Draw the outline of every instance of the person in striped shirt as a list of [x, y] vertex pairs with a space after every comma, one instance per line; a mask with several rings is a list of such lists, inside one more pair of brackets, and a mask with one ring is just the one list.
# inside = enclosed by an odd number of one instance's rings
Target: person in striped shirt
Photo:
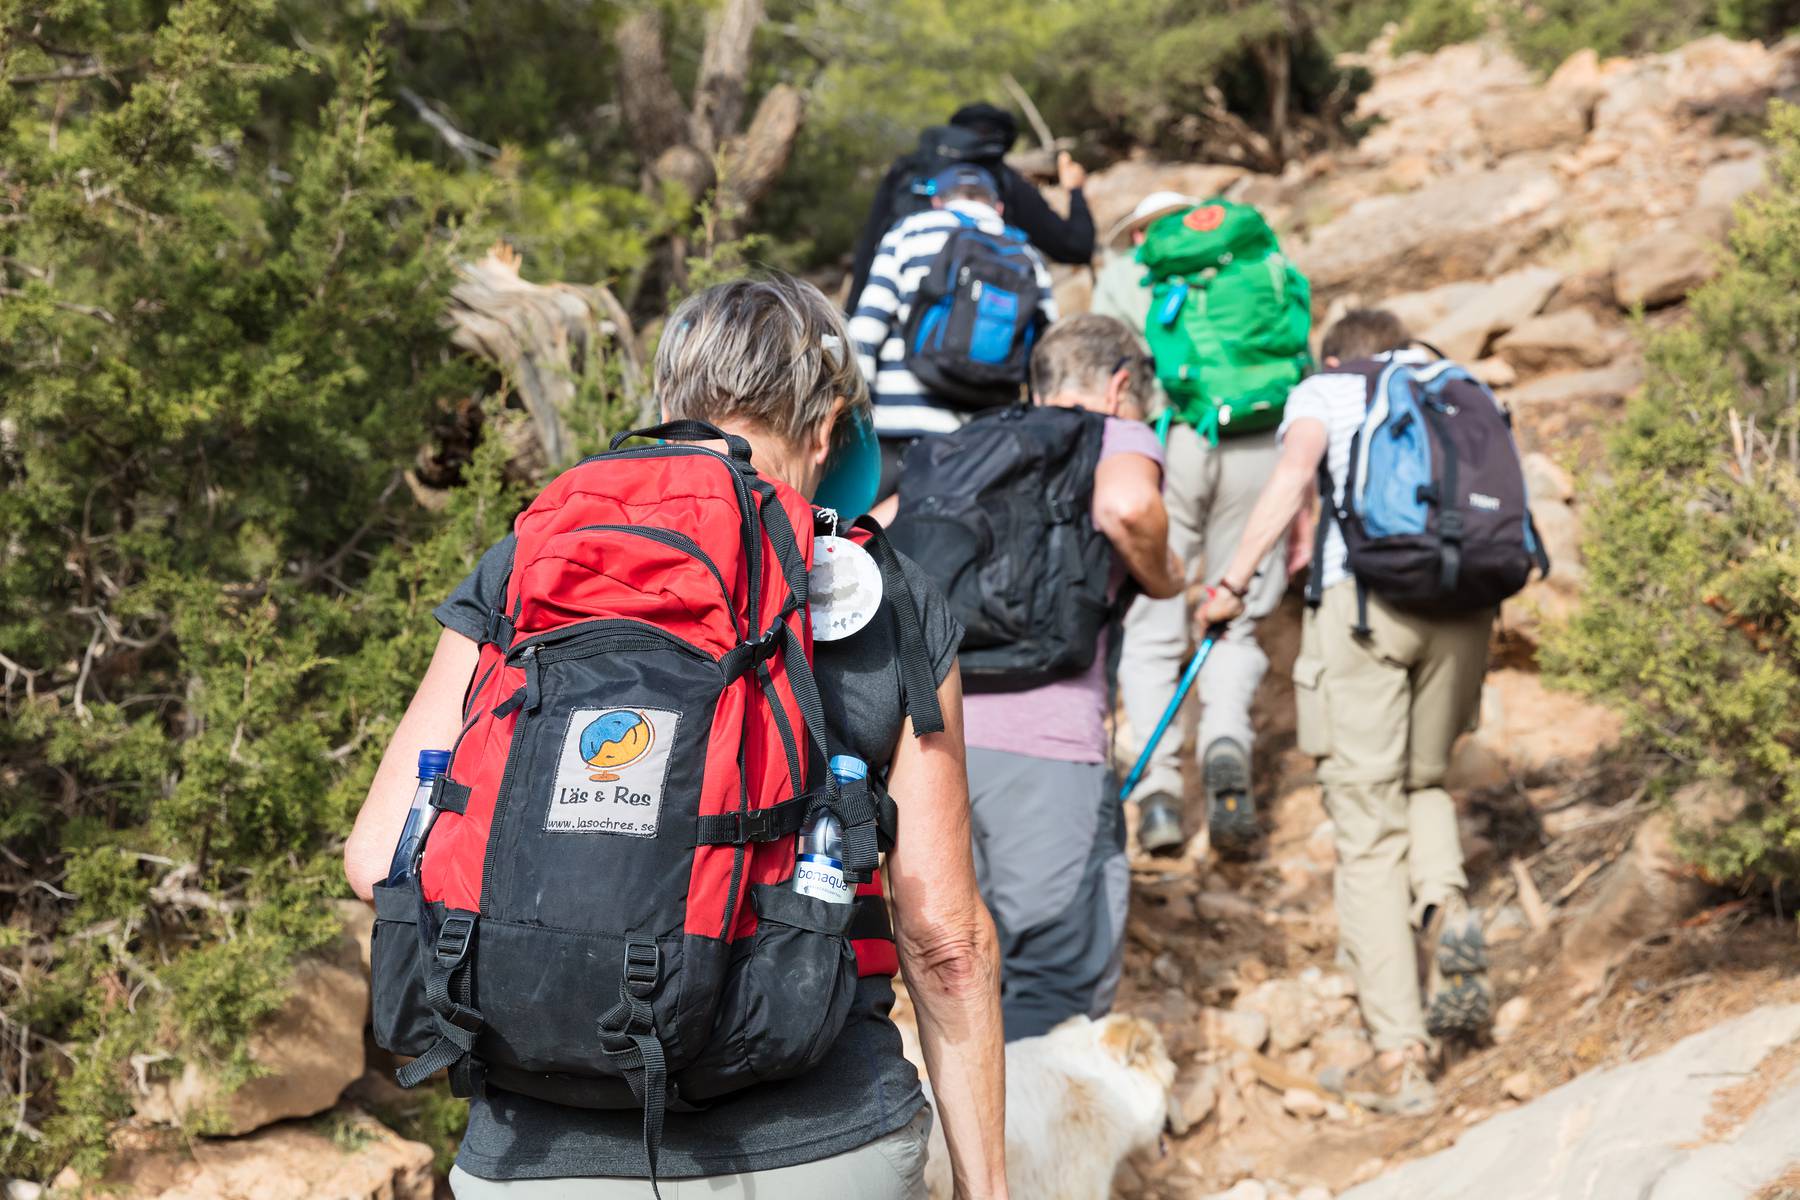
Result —
[[[866, 284], [856, 304], [849, 329], [875, 403], [875, 428], [881, 441], [883, 465], [880, 495], [890, 495], [897, 484], [901, 457], [918, 438], [957, 431], [970, 415], [931, 392], [906, 368], [905, 330], [913, 302], [932, 262], [966, 216], [987, 234], [1008, 234], [1024, 244], [1025, 235], [1005, 224], [998, 183], [987, 169], [963, 163], [938, 175], [933, 209], [903, 218], [883, 237]], [[1048, 268], [1038, 250], [1026, 250], [1035, 266], [1040, 295], [1039, 316], [1045, 326], [1057, 319]]]

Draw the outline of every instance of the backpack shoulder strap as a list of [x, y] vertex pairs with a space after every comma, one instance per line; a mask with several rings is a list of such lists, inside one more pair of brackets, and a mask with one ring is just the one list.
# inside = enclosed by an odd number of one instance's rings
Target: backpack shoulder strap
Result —
[[945, 725], [936, 694], [936, 680], [928, 657], [915, 595], [898, 557], [881, 526], [865, 514], [855, 521], [853, 528], [866, 534], [864, 541], [882, 573], [884, 591], [889, 600], [890, 619], [895, 623], [896, 645], [905, 709], [913, 724], [915, 736], [944, 731]]

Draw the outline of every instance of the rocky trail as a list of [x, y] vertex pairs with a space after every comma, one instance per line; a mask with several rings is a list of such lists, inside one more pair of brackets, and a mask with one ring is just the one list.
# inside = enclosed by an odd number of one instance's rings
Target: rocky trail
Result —
[[[1318, 1070], [1368, 1058], [1349, 977], [1335, 965], [1332, 837], [1309, 760], [1295, 751], [1289, 672], [1299, 637], [1296, 596], [1262, 630], [1272, 666], [1258, 702], [1257, 778], [1269, 837], [1257, 858], [1221, 862], [1199, 834], [1175, 861], [1136, 857], [1122, 1008], [1156, 1022], [1179, 1069], [1166, 1150], [1125, 1164], [1114, 1189], [1125, 1200], [1773, 1199], [1800, 1196], [1800, 982], [1792, 916], [1771, 900], [1717, 893], [1683, 867], [1614, 717], [1541, 682], [1535, 658], [1541, 630], [1568, 611], [1582, 584], [1580, 483], [1642, 374], [1642, 332], [1681, 319], [1683, 297], [1710, 275], [1735, 202], [1764, 183], [1764, 147], [1751, 136], [1769, 97], [1800, 91], [1800, 48], [1708, 39], [1655, 58], [1608, 62], [1579, 54], [1542, 82], [1497, 48], [1471, 44], [1395, 60], [1376, 50], [1366, 60], [1377, 81], [1358, 112], [1373, 128], [1356, 147], [1297, 163], [1277, 178], [1226, 167], [1129, 161], [1094, 175], [1087, 194], [1102, 229], [1154, 188], [1226, 193], [1264, 207], [1312, 282], [1320, 315], [1379, 301], [1445, 353], [1471, 363], [1512, 407], [1554, 576], [1506, 607], [1478, 730], [1459, 745], [1450, 784], [1462, 807], [1472, 889], [1494, 951], [1498, 1015], [1490, 1044], [1451, 1047], [1436, 1116], [1408, 1121], [1340, 1106], [1310, 1083]], [[445, 1190], [418, 1135], [442, 1115], [384, 1081], [389, 1065], [363, 1043], [367, 993], [355, 948], [369, 918], [347, 904], [348, 931], [335, 959], [314, 963], [256, 1057], [269, 1073], [228, 1104], [222, 1138], [184, 1139], [164, 1128], [207, 1101], [205, 1077], [145, 1085], [107, 1181], [62, 1177], [59, 1194], [111, 1186], [127, 1196], [168, 1200], [417, 1200]], [[1090, 275], [1062, 270], [1057, 292], [1065, 313], [1085, 309]], [[1688, 798], [1726, 812], [1735, 799], [1723, 790]], [[4, 1200], [35, 1200], [37, 1185], [13, 1183]]]
[[[1137, 857], [1123, 1007], [1156, 1020], [1180, 1065], [1168, 1152], [1127, 1165], [1116, 1187], [1122, 1197], [1242, 1200], [1689, 1197], [1719, 1200], [1794, 1195], [1799, 986], [1791, 914], [1707, 888], [1675, 856], [1672, 829], [1646, 798], [1646, 764], [1633, 760], [1610, 713], [1545, 687], [1535, 671], [1539, 632], [1569, 610], [1581, 587], [1579, 481], [1598, 464], [1605, 434], [1642, 378], [1642, 333], [1680, 319], [1686, 293], [1711, 276], [1735, 202], [1764, 183], [1764, 149], [1742, 133], [1771, 98], [1800, 84], [1800, 50], [1708, 39], [1654, 59], [1606, 62], [1578, 54], [1541, 84], [1501, 51], [1471, 44], [1396, 60], [1371, 52], [1376, 83], [1359, 112], [1375, 126], [1354, 150], [1299, 163], [1277, 180], [1222, 168], [1126, 163], [1093, 180], [1088, 194], [1102, 225], [1151, 188], [1216, 191], [1258, 203], [1276, 219], [1325, 316], [1368, 302], [1394, 309], [1425, 341], [1474, 366], [1513, 410], [1537, 517], [1557, 569], [1504, 610], [1478, 730], [1459, 744], [1449, 782], [1460, 803], [1472, 891], [1493, 948], [1497, 1019], [1490, 1044], [1449, 1047], [1438, 1114], [1412, 1121], [1344, 1108], [1311, 1085], [1317, 1071], [1369, 1058], [1348, 976], [1335, 966], [1331, 833], [1309, 759], [1294, 751], [1289, 670], [1299, 641], [1296, 597], [1262, 631], [1272, 667], [1258, 702], [1258, 783], [1269, 803], [1266, 853], [1249, 863], [1220, 862], [1197, 837], [1177, 865]], [[1734, 796], [1688, 793], [1683, 810], [1730, 812]], [[1069, 272], [1059, 294], [1068, 307], [1083, 307], [1085, 277]]]

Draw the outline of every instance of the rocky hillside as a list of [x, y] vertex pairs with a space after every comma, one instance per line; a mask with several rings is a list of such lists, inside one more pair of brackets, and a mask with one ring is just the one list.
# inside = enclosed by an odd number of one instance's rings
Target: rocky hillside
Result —
[[[1137, 860], [1126, 1004], [1158, 1020], [1179, 1063], [1177, 1138], [1163, 1158], [1131, 1164], [1119, 1183], [1124, 1197], [1266, 1200], [1658, 1196], [1778, 1197], [1799, 1155], [1781, 1122], [1800, 1079], [1794, 1009], [1757, 1007], [1797, 999], [1791, 922], [1757, 918], [1681, 865], [1666, 816], [1648, 817], [1642, 768], [1624, 752], [1612, 714], [1543, 686], [1535, 672], [1538, 632], [1569, 609], [1581, 589], [1581, 481], [1600, 466], [1603, 437], [1642, 378], [1643, 335], [1681, 317], [1686, 293], [1711, 276], [1737, 200], [1765, 183], [1765, 150], [1753, 135], [1767, 102], [1800, 87], [1800, 45], [1769, 47], [1711, 38], [1655, 59], [1605, 62], [1579, 54], [1542, 82], [1500, 50], [1473, 44], [1397, 59], [1370, 54], [1377, 81], [1360, 112], [1374, 127], [1353, 151], [1317, 156], [1273, 180], [1222, 168], [1132, 161], [1095, 178], [1089, 192], [1100, 222], [1115, 220], [1148, 190], [1222, 191], [1265, 208], [1314, 284], [1320, 325], [1350, 305], [1393, 308], [1426, 342], [1475, 367], [1512, 409], [1554, 575], [1505, 608], [1478, 732], [1460, 743], [1453, 768], [1473, 886], [1495, 949], [1498, 1016], [1492, 1045], [1453, 1048], [1442, 1084], [1444, 1112], [1426, 1121], [1400, 1121], [1342, 1108], [1310, 1084], [1318, 1070], [1367, 1060], [1350, 979], [1335, 967], [1331, 833], [1308, 760], [1294, 752], [1286, 670], [1297, 646], [1294, 599], [1263, 631], [1273, 666], [1260, 701], [1259, 779], [1273, 801], [1267, 859], [1247, 866], [1217, 862], [1198, 838], [1179, 867]], [[1086, 305], [1086, 274], [1065, 272], [1058, 295], [1073, 310]], [[1700, 789], [1682, 798], [1688, 812], [1731, 804]], [[1510, 1160], [1533, 1146], [1529, 1178]]]
[[[1294, 750], [1287, 672], [1298, 636], [1293, 602], [1264, 631], [1274, 668], [1260, 700], [1259, 782], [1271, 802], [1267, 856], [1247, 865], [1216, 862], [1199, 836], [1178, 863], [1137, 860], [1124, 1005], [1157, 1021], [1180, 1068], [1169, 1152], [1123, 1169], [1117, 1190], [1132, 1200], [1638, 1196], [1773, 1197], [1791, 1153], [1800, 1023], [1794, 974], [1792, 927], [1716, 897], [1678, 865], [1609, 713], [1544, 688], [1534, 671], [1538, 630], [1569, 608], [1581, 585], [1579, 485], [1626, 396], [1641, 379], [1641, 325], [1680, 320], [1683, 297], [1710, 274], [1735, 201], [1764, 181], [1757, 123], [1768, 99], [1800, 87], [1800, 46], [1763, 47], [1713, 38], [1650, 60], [1604, 62], [1579, 54], [1543, 82], [1491, 46], [1453, 46], [1431, 56], [1368, 56], [1377, 83], [1361, 103], [1371, 131], [1355, 148], [1297, 163], [1277, 179], [1222, 167], [1129, 161], [1094, 177], [1088, 196], [1103, 229], [1151, 189], [1228, 193], [1264, 207], [1314, 284], [1322, 320], [1354, 303], [1384, 303], [1444, 352], [1473, 364], [1511, 406], [1528, 460], [1535, 511], [1558, 569], [1507, 609], [1479, 731], [1460, 746], [1454, 771], [1475, 888], [1495, 950], [1500, 1009], [1493, 1044], [1460, 1050], [1444, 1078], [1445, 1111], [1424, 1122], [1381, 1118], [1332, 1103], [1309, 1083], [1317, 1070], [1368, 1058], [1349, 979], [1333, 965], [1332, 839], [1309, 761]], [[442, 1126], [433, 1104], [396, 1092], [364, 1043], [366, 914], [349, 905], [346, 939], [333, 956], [303, 965], [274, 1033], [253, 1048], [264, 1076], [226, 1102], [202, 1072], [155, 1084], [154, 1060], [140, 1063], [137, 1115], [115, 1139], [122, 1153], [107, 1180], [61, 1177], [59, 1195], [111, 1189], [145, 1200], [425, 1200], [435, 1188], [430, 1149], [393, 1133]], [[1089, 274], [1064, 270], [1057, 289], [1066, 312], [1085, 308]], [[1543, 1169], [1522, 1192], [1507, 1172], [1523, 1146]], [[199, 1122], [222, 1136], [185, 1140], [172, 1128]], [[36, 1200], [42, 1188], [15, 1181], [4, 1200]], [[1668, 1096], [1641, 1119], [1635, 1099]]]

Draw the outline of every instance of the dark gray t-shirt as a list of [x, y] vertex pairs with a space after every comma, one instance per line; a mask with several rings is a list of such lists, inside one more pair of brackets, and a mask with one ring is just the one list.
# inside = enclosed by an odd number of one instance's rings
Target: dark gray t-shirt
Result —
[[[668, 1114], [658, 1160], [658, 1176], [680, 1178], [768, 1170], [818, 1160], [865, 1145], [905, 1125], [924, 1102], [916, 1070], [903, 1056], [899, 1032], [888, 1017], [895, 996], [887, 978], [861, 979], [846, 1025], [826, 1062], [802, 1077], [756, 1087], [715, 1102], [701, 1114]], [[642, 1116], [635, 1110], [600, 1111], [572, 1108], [492, 1089], [471, 1100], [469, 1125], [456, 1161], [464, 1171], [481, 1178], [500, 1180], [593, 1176], [643, 1177]], [[902, 692], [892, 624], [882, 613], [861, 632], [841, 641], [815, 643], [814, 667], [833, 743], [861, 757], [884, 776], [903, 728]], [[490, 611], [501, 603], [512, 553], [511, 536], [494, 546], [434, 614], [443, 626], [479, 642]], [[936, 680], [941, 682], [953, 664], [962, 633], [940, 592], [915, 564], [903, 558]]]

